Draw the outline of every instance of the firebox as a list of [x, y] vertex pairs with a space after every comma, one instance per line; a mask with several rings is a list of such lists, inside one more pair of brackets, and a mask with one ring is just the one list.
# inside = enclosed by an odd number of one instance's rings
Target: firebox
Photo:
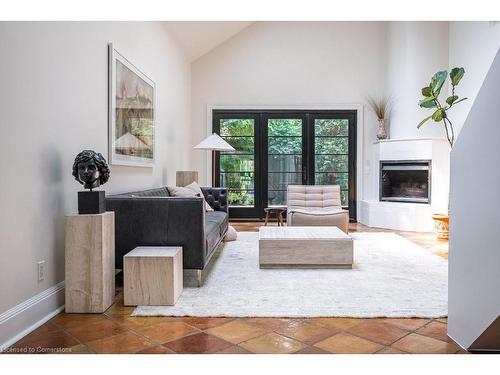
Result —
[[380, 201], [387, 201], [415, 203], [423, 203], [430, 204], [431, 200], [431, 160], [401, 161], [392, 161], [380, 161]]

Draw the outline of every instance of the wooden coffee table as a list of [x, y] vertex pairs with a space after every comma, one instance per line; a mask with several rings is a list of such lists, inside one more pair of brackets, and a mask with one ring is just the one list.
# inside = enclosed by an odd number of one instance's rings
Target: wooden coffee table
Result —
[[260, 268], [352, 268], [353, 258], [353, 239], [342, 231], [336, 227], [302, 227], [294, 226], [286, 227], [260, 227], [259, 232], [259, 260]]

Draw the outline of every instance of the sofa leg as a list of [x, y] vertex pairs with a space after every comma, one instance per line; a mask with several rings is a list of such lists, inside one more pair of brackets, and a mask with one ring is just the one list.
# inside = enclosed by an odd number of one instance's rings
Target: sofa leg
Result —
[[202, 270], [196, 270], [197, 286], [200, 287], [202, 286]]

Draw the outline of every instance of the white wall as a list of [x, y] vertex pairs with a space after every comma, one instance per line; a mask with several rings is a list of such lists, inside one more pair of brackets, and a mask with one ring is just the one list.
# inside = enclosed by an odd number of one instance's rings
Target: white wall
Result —
[[[192, 64], [192, 144], [196, 144], [207, 135], [207, 105], [225, 106], [305, 106], [324, 104], [363, 103], [366, 95], [375, 95], [384, 91], [386, 79], [386, 23], [373, 22], [256, 22]], [[365, 111], [365, 120], [357, 122], [359, 127], [364, 127], [365, 140], [357, 147], [365, 147], [367, 156], [376, 133], [376, 120], [369, 111]], [[200, 172], [200, 181], [208, 182], [206, 170], [206, 152], [195, 152], [193, 156], [193, 167]]]
[[[463, 347], [468, 348], [500, 314], [500, 247], [498, 239], [498, 231], [500, 220], [500, 205], [498, 201], [500, 151], [498, 144], [500, 137], [500, 107], [497, 102], [500, 95], [500, 53], [497, 53], [492, 66], [479, 92], [451, 154], [451, 179], [450, 202], [451, 215], [450, 226], [449, 277], [449, 309], [448, 334]], [[498, 346], [498, 332], [491, 339], [495, 338]]]
[[500, 22], [450, 22], [449, 29], [449, 67], [450, 71], [454, 67], [464, 67], [466, 73], [464, 77], [457, 88], [457, 92], [460, 97], [468, 97], [469, 99], [459, 104], [450, 111], [450, 117], [459, 133], [472, 106], [487, 73], [497, 52], [500, 47]]
[[[188, 167], [191, 142], [189, 135], [190, 65], [160, 23], [136, 23], [2, 23], [0, 25], [0, 110], [2, 174], [0, 192], [0, 281], [0, 313], [50, 287], [64, 279], [64, 215], [77, 211], [77, 193], [82, 187], [71, 177], [72, 165], [75, 155], [83, 149], [94, 149], [107, 157], [108, 74], [107, 43], [113, 42], [116, 48], [154, 80], [157, 88], [157, 111], [156, 116], [157, 161], [154, 168], [111, 167], [111, 179], [103, 188], [108, 194], [158, 186], [175, 181], [175, 170]], [[36, 262], [46, 260], [46, 279], [42, 282], [37, 281]]]
[[[393, 138], [445, 137], [444, 127], [431, 121], [417, 130], [417, 124], [433, 112], [418, 107], [418, 101], [422, 98], [421, 89], [429, 83], [434, 72], [448, 69], [448, 22], [389, 22], [388, 29], [388, 91], [392, 101], [393, 109], [390, 119], [390, 135]], [[447, 90], [445, 86], [441, 92], [445, 100]]]

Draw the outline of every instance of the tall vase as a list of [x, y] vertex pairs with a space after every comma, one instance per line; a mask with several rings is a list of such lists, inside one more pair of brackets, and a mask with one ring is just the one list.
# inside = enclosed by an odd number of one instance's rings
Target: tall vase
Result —
[[385, 126], [385, 119], [378, 119], [379, 127], [378, 126], [377, 138], [380, 140], [385, 139], [387, 138], [387, 134]]

